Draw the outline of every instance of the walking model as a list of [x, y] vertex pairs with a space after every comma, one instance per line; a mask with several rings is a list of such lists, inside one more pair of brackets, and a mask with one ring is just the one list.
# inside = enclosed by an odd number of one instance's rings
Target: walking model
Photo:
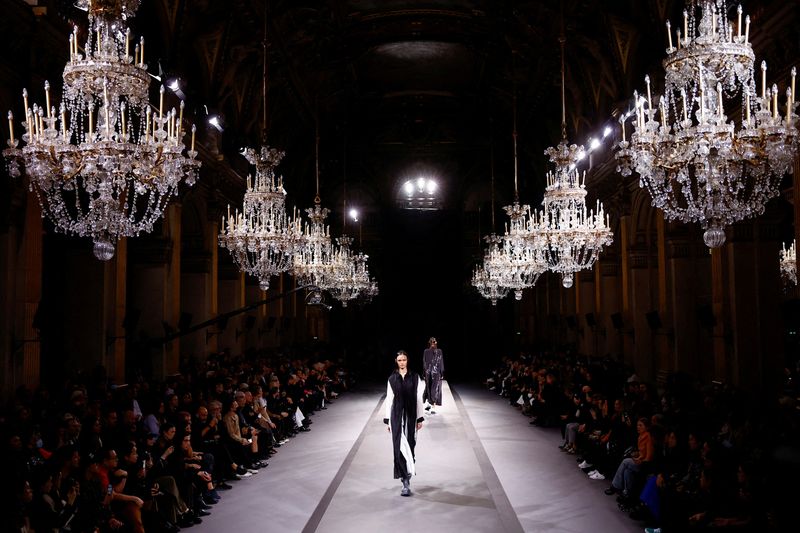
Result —
[[431, 415], [436, 413], [431, 406], [441, 406], [442, 402], [442, 383], [444, 367], [442, 350], [438, 348], [438, 344], [436, 338], [432, 337], [429, 340], [429, 347], [423, 352], [423, 363], [426, 388], [426, 398], [429, 405], [424, 408], [430, 411]]
[[424, 421], [422, 396], [425, 389], [425, 384], [417, 374], [408, 369], [408, 357], [405, 351], [400, 350], [395, 358], [397, 369], [388, 377], [386, 401], [386, 416], [383, 420], [392, 436], [394, 457], [394, 479], [400, 479], [403, 485], [401, 496], [411, 496], [410, 479], [415, 473], [415, 457], [416, 431], [420, 430]]

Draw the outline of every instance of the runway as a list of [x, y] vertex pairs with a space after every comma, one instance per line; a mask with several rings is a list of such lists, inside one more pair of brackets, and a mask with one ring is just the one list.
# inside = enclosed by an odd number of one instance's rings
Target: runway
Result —
[[443, 407], [428, 417], [417, 439], [417, 475], [412, 481], [413, 497], [399, 497], [401, 482], [392, 479], [391, 438], [382, 421], [384, 388], [372, 387], [345, 394], [325, 411], [315, 414], [311, 432], [299, 435], [280, 449], [267, 467], [252, 477], [234, 483], [233, 490], [222, 492], [223, 499], [193, 532], [219, 532], [233, 526], [239, 531], [338, 532], [404, 532], [422, 529], [440, 532], [641, 532], [641, 526], [616, 509], [615, 500], [602, 494], [608, 482], [590, 481], [576, 466], [574, 459], [558, 451], [559, 431], [532, 427], [506, 400], [477, 387], [456, 384], [452, 391], [446, 382], [443, 388]]

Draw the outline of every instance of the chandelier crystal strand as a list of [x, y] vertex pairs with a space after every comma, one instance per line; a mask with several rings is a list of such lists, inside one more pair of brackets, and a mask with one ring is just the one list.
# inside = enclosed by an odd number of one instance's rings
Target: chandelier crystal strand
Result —
[[[655, 101], [651, 94], [650, 79], [646, 78], [647, 96], [634, 94], [635, 119], [630, 141], [624, 137], [618, 146], [618, 171], [625, 177], [636, 171], [640, 177], [640, 186], [648, 190], [654, 206], [663, 210], [666, 219], [700, 223], [705, 230], [704, 241], [711, 249], [725, 243], [724, 228], [733, 223], [762, 214], [767, 201], [779, 195], [781, 177], [790, 172], [797, 149], [795, 86], [796, 71], [792, 68], [791, 87], [786, 90], [786, 106], [780, 110], [777, 86], [767, 87], [765, 61], [760, 64], [760, 92], [755, 77], [755, 56], [749, 39], [750, 17], [742, 18], [742, 7], [737, 7], [737, 22], [728, 20], [727, 0], [691, 0], [684, 14], [684, 30], [674, 44], [668, 22], [669, 47], [663, 64], [665, 71], [665, 96]], [[730, 120], [724, 109], [726, 102], [738, 97], [743, 113], [738, 121]]]
[[793, 285], [797, 285], [796, 258], [796, 242], [794, 240], [789, 247], [784, 246], [780, 251], [780, 269], [782, 277]]
[[285, 201], [286, 192], [283, 186], [283, 179], [275, 174], [275, 169], [284, 156], [284, 152], [263, 145], [258, 153], [252, 148], [243, 149], [243, 155], [256, 170], [255, 176], [248, 176], [242, 211], [237, 210], [231, 214], [229, 205], [227, 217], [222, 218], [222, 230], [219, 236], [219, 244], [230, 252], [239, 269], [258, 278], [260, 290], [269, 290], [271, 277], [290, 270], [294, 261], [294, 256], [302, 246], [303, 234], [301, 223], [295, 212], [290, 215], [286, 212]]
[[562, 58], [562, 140], [557, 146], [548, 148], [545, 152], [556, 169], [548, 173], [542, 211], [534, 215], [533, 222], [536, 231], [532, 232], [534, 241], [533, 246], [539, 250], [549, 270], [562, 275], [562, 283], [565, 288], [573, 287], [575, 272], [592, 268], [603, 248], [613, 242], [613, 235], [609, 227], [608, 217], [604, 216], [603, 205], [598, 200], [595, 210], [587, 211], [586, 204], [585, 171], [582, 179], [577, 167], [579, 162], [585, 158], [584, 147], [568, 143], [566, 133], [565, 74], [564, 63], [564, 36], [560, 39]]
[[45, 82], [45, 106], [29, 105], [27, 89], [23, 91], [25, 118], [21, 123], [23, 134], [15, 137], [13, 112], [8, 113], [10, 136], [4, 153], [11, 177], [19, 177], [24, 172], [29, 178], [29, 187], [37, 196], [44, 216], [51, 220], [57, 231], [93, 239], [95, 256], [102, 261], [112, 259], [118, 239], [151, 232], [182, 181], [190, 186], [195, 183], [200, 166], [194, 146], [195, 130], [193, 125], [191, 148], [184, 157], [183, 101], [178, 111], [164, 109], [164, 90], [162, 86], [158, 108], [151, 107], [148, 96], [149, 80], [145, 58], [143, 37], [135, 44], [127, 23], [139, 6], [139, 0], [79, 0], [76, 5], [88, 11], [89, 26], [83, 52], [79, 48], [77, 26], [69, 38], [69, 61], [63, 71], [63, 99], [57, 109], [51, 102], [49, 83]]

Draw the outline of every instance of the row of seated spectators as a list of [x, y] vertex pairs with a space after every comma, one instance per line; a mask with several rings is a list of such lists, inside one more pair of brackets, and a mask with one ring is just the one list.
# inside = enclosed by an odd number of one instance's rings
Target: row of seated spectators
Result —
[[486, 384], [530, 418], [531, 425], [561, 428], [562, 442], [558, 448], [578, 461], [578, 466], [593, 480], [611, 480], [604, 493], [617, 496], [619, 508], [642, 522], [646, 531], [681, 531], [725, 528], [732, 531], [795, 531], [798, 478], [800, 471], [800, 395], [796, 371], [785, 370], [783, 387], [778, 395], [754, 397], [717, 382], [705, 386], [681, 374], [672, 375], [660, 387], [660, 395], [652, 385], [640, 381], [631, 368], [610, 359], [588, 361], [562, 353], [506, 357], [491, 373]]
[[233, 488], [231, 482], [257, 474], [284, 443], [299, 433], [311, 430], [309, 415], [324, 408], [352, 384], [344, 368], [327, 360], [293, 359], [279, 355], [231, 357], [223, 353], [184, 366], [181, 373], [161, 382], [138, 381], [115, 387], [99, 367], [89, 376], [72, 377], [56, 390], [19, 388], [8, 409], [0, 413], [0, 434], [4, 446], [0, 457], [2, 518], [10, 531], [27, 533], [131, 531], [172, 532], [199, 523], [222, 498], [221, 491]]

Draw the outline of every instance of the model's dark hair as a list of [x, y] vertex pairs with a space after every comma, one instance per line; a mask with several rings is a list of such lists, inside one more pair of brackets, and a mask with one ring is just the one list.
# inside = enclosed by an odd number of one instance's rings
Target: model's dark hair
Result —
[[406, 355], [404, 356], [408, 357], [408, 354], [403, 350], [399, 350], [396, 354], [395, 359], [401, 355]]

